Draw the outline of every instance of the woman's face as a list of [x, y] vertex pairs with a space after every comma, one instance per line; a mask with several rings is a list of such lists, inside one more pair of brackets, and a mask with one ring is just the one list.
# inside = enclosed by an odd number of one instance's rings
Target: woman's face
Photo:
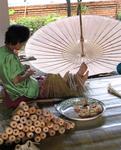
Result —
[[25, 44], [26, 43], [20, 43], [18, 42], [15, 46], [15, 50], [19, 51]]

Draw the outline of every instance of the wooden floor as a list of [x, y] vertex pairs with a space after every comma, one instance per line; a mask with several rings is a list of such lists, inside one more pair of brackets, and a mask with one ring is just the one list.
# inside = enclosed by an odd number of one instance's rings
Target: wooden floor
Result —
[[[89, 97], [97, 99], [101, 101], [105, 104], [106, 108], [105, 112], [104, 112], [103, 116], [91, 121], [75, 121], [76, 125], [76, 127], [73, 131], [69, 131], [63, 135], [57, 135], [53, 137], [49, 137], [41, 142], [39, 146], [41, 150], [93, 150], [121, 150], [121, 99], [108, 93], [107, 88], [109, 83], [111, 83], [112, 87], [118, 91], [121, 92], [121, 76], [117, 75], [115, 76], [104, 77], [98, 78], [90, 79], [87, 81], [88, 91], [88, 95]], [[1, 115], [0, 113], [1, 124], [3, 119], [3, 118], [7, 117], [8, 118], [7, 112], [3, 113], [3, 108], [0, 108], [0, 111], [2, 111]], [[53, 112], [63, 117], [59, 114], [58, 113], [53, 106], [48, 106], [48, 109]]]

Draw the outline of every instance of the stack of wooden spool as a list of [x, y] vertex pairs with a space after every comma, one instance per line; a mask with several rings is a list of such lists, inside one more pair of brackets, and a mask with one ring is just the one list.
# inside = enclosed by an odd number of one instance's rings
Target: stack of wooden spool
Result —
[[2, 133], [0, 133], [0, 144], [7, 143], [15, 143], [24, 142], [28, 140], [33, 140], [31, 141], [39, 142], [44, 139], [48, 136], [53, 136], [57, 133], [62, 134], [64, 134], [66, 129], [67, 130], [74, 128], [75, 124], [73, 122], [66, 120], [63, 119], [56, 116], [52, 113], [45, 109], [40, 109], [35, 106], [30, 106], [25, 103], [26, 102], [21, 102], [20, 104], [12, 116], [8, 127], [6, 127], [4, 132]]

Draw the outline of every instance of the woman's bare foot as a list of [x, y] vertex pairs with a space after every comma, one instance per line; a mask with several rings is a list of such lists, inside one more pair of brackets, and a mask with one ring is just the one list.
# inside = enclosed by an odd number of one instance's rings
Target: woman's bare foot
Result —
[[88, 78], [89, 73], [87, 65], [84, 63], [82, 63], [77, 73], [76, 74], [77, 79], [78, 77], [78, 81], [79, 79], [81, 83], [80, 84], [84, 85], [85, 82]]

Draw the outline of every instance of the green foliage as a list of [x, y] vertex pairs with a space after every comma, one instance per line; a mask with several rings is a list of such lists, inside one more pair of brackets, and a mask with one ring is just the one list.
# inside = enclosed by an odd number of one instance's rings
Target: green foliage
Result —
[[11, 15], [15, 14], [15, 10], [13, 9], [9, 9], [8, 11], [9, 15]]
[[117, 17], [116, 15], [116, 19], [121, 20], [121, 12], [118, 12]]
[[34, 32], [40, 28], [41, 27], [51, 22], [55, 21], [60, 18], [60, 17], [54, 14], [51, 14], [51, 15], [40, 17], [42, 16], [32, 17], [23, 17], [16, 20], [16, 23], [19, 24], [24, 25], [30, 28], [32, 32]]
[[88, 7], [84, 5], [81, 6], [81, 11], [83, 14], [87, 12], [88, 11]]

